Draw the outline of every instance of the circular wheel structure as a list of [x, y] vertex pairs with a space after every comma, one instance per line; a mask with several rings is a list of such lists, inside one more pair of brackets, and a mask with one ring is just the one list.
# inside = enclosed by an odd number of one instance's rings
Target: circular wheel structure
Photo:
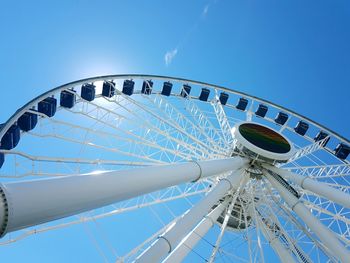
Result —
[[2, 245], [19, 242], [33, 234], [91, 222], [102, 222], [108, 217], [114, 220], [126, 213], [141, 219], [142, 230], [138, 236], [132, 224], [118, 239], [123, 245], [125, 253], [116, 255], [113, 260], [119, 262], [182, 262], [263, 262], [278, 258], [281, 262], [348, 262], [350, 258], [350, 201], [349, 190], [350, 184], [349, 141], [331, 130], [303, 116], [276, 104], [238, 91], [202, 82], [176, 78], [150, 75], [109, 75], [80, 80], [53, 89], [34, 99], [17, 111], [2, 127], [0, 134], [1, 141], [0, 158], [0, 232]]

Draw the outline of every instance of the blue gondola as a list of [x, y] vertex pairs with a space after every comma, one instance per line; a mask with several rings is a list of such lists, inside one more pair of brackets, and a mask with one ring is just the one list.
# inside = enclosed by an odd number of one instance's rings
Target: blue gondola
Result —
[[277, 124], [284, 125], [288, 119], [288, 115], [287, 114], [283, 112], [279, 112], [276, 118], [275, 117], [275, 121]]
[[258, 116], [263, 118], [265, 117], [268, 110], [268, 107], [266, 105], [262, 104], [261, 103], [255, 113]]
[[171, 94], [173, 84], [169, 82], [164, 82], [161, 94], [165, 96], [170, 96]]
[[240, 98], [238, 104], [237, 103], [236, 107], [238, 110], [245, 111], [246, 108], [248, 104], [248, 100], [245, 98]]
[[142, 94], [144, 94], [148, 95], [152, 93], [153, 83], [151, 80], [146, 81], [146, 79], [143, 83], [141, 91]]
[[190, 94], [191, 88], [192, 87], [186, 84], [184, 84], [180, 94], [181, 97], [186, 97]]
[[228, 100], [229, 96], [227, 93], [223, 92], [221, 92], [219, 99], [221, 104], [223, 105], [227, 105], [226, 104]]
[[38, 112], [42, 113], [48, 116], [48, 117], [52, 117], [55, 115], [57, 107], [57, 100], [53, 97], [49, 97], [38, 103]]
[[303, 136], [304, 135], [305, 135], [309, 127], [308, 123], [307, 123], [303, 121], [299, 121], [295, 127], [294, 129], [296, 133], [297, 133]]
[[20, 129], [18, 125], [17, 124], [13, 124], [7, 131], [2, 138], [1, 141], [0, 149], [3, 149], [10, 150], [16, 147], [20, 139]]
[[37, 124], [38, 118], [37, 114], [36, 114], [29, 112], [25, 112], [17, 121], [17, 123], [21, 130], [25, 131], [29, 131], [35, 128], [36, 124]]
[[348, 156], [350, 152], [350, 147], [347, 145], [343, 143], [339, 143], [335, 149], [334, 152], [335, 150], [335, 155], [340, 159], [345, 160]]
[[210, 90], [206, 88], [202, 88], [201, 95], [200, 93], [199, 100], [203, 101], [207, 101], [210, 93]]
[[95, 85], [91, 84], [84, 84], [81, 89], [81, 97], [85, 100], [89, 101], [93, 101], [95, 98]]
[[104, 81], [103, 85], [102, 94], [104, 96], [110, 98], [114, 96], [115, 94], [115, 83], [112, 81]]
[[76, 99], [76, 95], [73, 93], [76, 91], [72, 90], [69, 91], [63, 90], [60, 95], [60, 106], [67, 108], [72, 108], [75, 104]]
[[[314, 140], [315, 142], [325, 139], [328, 135], [328, 134], [322, 131], [319, 131], [315, 137], [314, 136]], [[329, 142], [330, 138], [329, 136], [327, 140], [326, 138], [326, 140], [323, 144], [323, 146], [327, 146], [325, 145]]]
[[4, 154], [2, 153], [0, 153], [0, 169], [3, 165], [5, 160]]
[[134, 90], [134, 83], [135, 85], [134, 81], [130, 80], [125, 80], [123, 84], [123, 86], [122, 93], [127, 95], [130, 96], [133, 94]]

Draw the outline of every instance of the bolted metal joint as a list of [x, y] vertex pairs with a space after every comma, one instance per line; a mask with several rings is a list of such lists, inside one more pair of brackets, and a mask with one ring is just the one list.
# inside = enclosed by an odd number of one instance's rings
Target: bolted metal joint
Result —
[[4, 236], [7, 232], [7, 227], [9, 218], [9, 214], [8, 203], [5, 193], [1, 186], [0, 187], [0, 238]]

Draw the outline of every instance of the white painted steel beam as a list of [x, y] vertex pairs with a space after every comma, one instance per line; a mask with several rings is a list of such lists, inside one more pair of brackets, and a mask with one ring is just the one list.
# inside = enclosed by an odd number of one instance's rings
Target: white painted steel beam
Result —
[[[227, 225], [231, 216], [232, 211], [236, 202], [238, 196], [241, 191], [241, 187], [240, 189], [239, 187], [232, 197], [231, 202], [226, 211], [223, 222], [221, 225], [221, 229], [217, 239], [213, 250], [211, 256], [208, 261], [208, 263], [213, 263], [215, 260], [217, 253], [219, 250], [222, 239], [224, 234], [226, 230]], [[247, 177], [242, 180], [241, 185], [245, 185], [247, 181], [248, 177]]]
[[292, 263], [296, 262], [288, 250], [283, 246], [278, 237], [274, 232], [267, 228], [269, 227], [264, 223], [263, 222], [261, 218], [257, 216], [256, 219], [256, 223], [260, 225], [260, 229], [262, 233], [266, 240], [267, 240], [278, 256], [281, 262], [286, 263]]
[[314, 142], [311, 144], [297, 150], [293, 156], [289, 159], [287, 163], [290, 163], [295, 161], [301, 158], [311, 154], [316, 151], [323, 148], [325, 144], [330, 138], [328, 135], [327, 137], [321, 140]]
[[[287, 221], [292, 224], [296, 226], [305, 236], [311, 240], [316, 247], [318, 249], [324, 253], [331, 261], [331, 262], [336, 261], [336, 260], [333, 255], [330, 254], [330, 252], [323, 243], [319, 240], [318, 240], [316, 236], [312, 234], [306, 226], [301, 224], [294, 215], [293, 216], [289, 209], [287, 209], [287, 205], [285, 204], [280, 203], [276, 196], [272, 195], [271, 191], [270, 190], [272, 189], [269, 189], [269, 194], [270, 196], [278, 207], [278, 208], [282, 210], [287, 217]], [[297, 246], [297, 243], [295, 243], [295, 246]], [[312, 260], [308, 260], [309, 263]]]
[[304, 189], [310, 191], [328, 199], [345, 207], [350, 208], [350, 195], [338, 189], [332, 187], [324, 183], [310, 178], [306, 176], [299, 175], [286, 170], [267, 165], [262, 165], [266, 168], [280, 175], [285, 179], [288, 179], [295, 183]]
[[225, 140], [228, 145], [230, 145], [233, 140], [233, 138], [229, 121], [228, 120], [224, 109], [220, 102], [217, 90], [215, 90], [215, 98], [211, 103], [214, 109], [215, 115], [216, 113], [217, 120], [219, 124]]
[[217, 219], [220, 215], [225, 209], [228, 203], [227, 199], [226, 202], [223, 202], [202, 219], [198, 225], [190, 232], [172, 252], [167, 257], [162, 263], [178, 263], [182, 262], [187, 255], [206, 234], [214, 225]]
[[80, 174], [72, 176], [17, 182], [0, 184], [0, 188], [4, 193], [0, 198], [4, 205], [0, 205], [0, 236], [13, 231], [62, 218], [104, 206], [141, 195], [171, 186], [200, 179], [202, 177], [206, 177], [230, 171], [243, 166], [248, 162], [239, 157], [224, 159], [171, 164], [147, 167], [128, 170], [103, 172], [88, 174]]
[[198, 203], [184, 214], [175, 224], [162, 235], [146, 250], [137, 258], [135, 262], [142, 263], [159, 262], [170, 253], [178, 244], [193, 228], [210, 210], [213, 206], [231, 190], [237, 190], [244, 176], [244, 169], [240, 169], [239, 171], [233, 172], [228, 176], [224, 178], [215, 186], [211, 192]]
[[[274, 234], [275, 236], [279, 238], [280, 242], [285, 245], [286, 248], [293, 252], [293, 253], [299, 260], [299, 262], [308, 263], [313, 261], [309, 258], [309, 257], [298, 244], [295, 239], [291, 238], [281, 224], [277, 216], [276, 217], [276, 213], [275, 209], [273, 209], [271, 204], [267, 201], [267, 198], [265, 194], [264, 196], [264, 200], [268, 207], [270, 212], [269, 212], [267, 217], [264, 216], [264, 218], [268, 218], [272, 223], [269, 228], [270, 232]], [[268, 228], [269, 224], [270, 223], [264, 222], [264, 219], [263, 222]]]
[[282, 185], [264, 170], [263, 171], [264, 175], [265, 175], [275, 189], [277, 189], [280, 195], [284, 200], [291, 208], [303, 221], [315, 234], [331, 252], [335, 257], [339, 258], [341, 262], [348, 262], [350, 255], [350, 251], [346, 249], [344, 245], [340, 242], [334, 233], [320, 222], [317, 218], [313, 216], [311, 212], [305, 207], [301, 201], [292, 194]]

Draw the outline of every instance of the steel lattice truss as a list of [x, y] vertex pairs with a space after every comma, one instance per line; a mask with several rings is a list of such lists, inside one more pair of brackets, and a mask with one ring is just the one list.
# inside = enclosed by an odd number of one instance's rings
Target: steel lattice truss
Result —
[[[147, 238], [135, 241], [128, 240], [129, 248], [121, 254], [113, 254], [109, 259], [119, 262], [142, 261], [142, 256], [157, 239], [173, 227], [180, 224], [188, 211], [195, 210], [200, 201], [208, 198], [238, 171], [234, 169], [202, 178], [202, 161], [244, 157], [244, 153], [235, 149], [235, 139], [232, 135], [231, 128], [243, 121], [253, 121], [275, 129], [290, 139], [297, 151], [287, 163], [275, 165], [275, 169], [304, 177], [301, 183], [288, 176], [279, 179], [264, 166], [250, 166], [252, 159], [238, 170], [242, 177], [235, 188], [230, 187], [215, 204], [208, 207], [208, 211], [172, 249], [174, 254], [167, 255], [165, 262], [177, 262], [175, 253], [186, 253], [188, 261], [259, 262], [268, 262], [283, 255], [296, 262], [338, 262], [340, 258], [307, 223], [295, 208], [301, 205], [317, 220], [323, 224], [345, 250], [350, 251], [350, 208], [306, 186], [306, 181], [324, 186], [350, 196], [350, 165], [348, 160], [336, 158], [333, 149], [338, 143], [349, 144], [348, 140], [317, 123], [278, 105], [240, 92], [209, 84], [187, 80], [156, 76], [134, 75], [118, 75], [82, 80], [62, 86], [34, 99], [10, 118], [0, 132], [0, 138], [4, 136], [11, 126], [25, 113], [38, 115], [38, 122], [35, 128], [29, 131], [22, 131], [20, 143], [14, 149], [1, 149], [0, 153], [4, 155], [5, 161], [0, 170], [0, 175], [4, 184], [14, 181], [74, 176], [99, 171], [126, 171], [134, 169], [193, 163], [200, 168], [199, 178], [144, 194], [73, 216], [17, 231], [1, 239], [0, 243], [15, 245], [26, 237], [48, 231], [56, 231], [76, 225], [99, 222], [107, 218], [116, 218], [122, 214], [141, 212], [146, 213], [162, 226], [151, 230]], [[38, 111], [37, 103], [53, 95], [58, 99], [63, 91], [76, 97], [72, 108], [60, 106], [52, 118]], [[81, 92], [81, 85], [92, 82], [96, 87], [96, 97], [91, 101], [84, 99]], [[112, 81], [116, 89], [114, 96], [102, 96], [103, 81]], [[299, 120], [307, 122], [310, 127], [308, 134], [302, 135], [295, 132], [294, 127]], [[122, 90], [125, 79], [134, 79], [135, 88], [131, 97]], [[259, 104], [267, 105], [269, 110], [265, 118], [257, 117], [255, 111]], [[169, 97], [162, 94], [163, 81], [172, 81], [173, 88]], [[275, 117], [280, 111], [288, 114], [288, 120], [282, 125], [276, 124]], [[290, 199], [297, 198], [298, 202], [291, 206], [276, 183], [291, 195]], [[315, 142], [312, 132], [321, 130], [328, 136]], [[198, 99], [203, 87], [211, 91], [208, 100]], [[240, 98], [248, 99], [248, 104], [244, 110], [238, 109], [237, 102]], [[220, 101], [222, 91], [229, 95], [229, 101], [223, 105]], [[153, 90], [151, 94], [142, 93], [142, 84]], [[190, 92], [183, 90], [183, 84], [192, 85]]]

